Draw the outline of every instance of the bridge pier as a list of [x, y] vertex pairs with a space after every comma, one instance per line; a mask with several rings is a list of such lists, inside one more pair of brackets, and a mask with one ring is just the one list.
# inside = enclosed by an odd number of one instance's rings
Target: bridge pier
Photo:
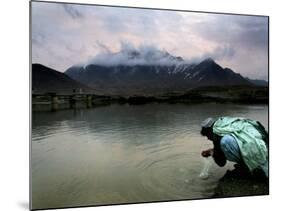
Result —
[[86, 98], [87, 104], [87, 108], [91, 108], [92, 106], [92, 96], [91, 95], [87, 95]]
[[51, 111], [55, 111], [58, 110], [58, 106], [59, 102], [58, 97], [56, 94], [57, 93], [52, 93], [50, 97], [51, 97]]

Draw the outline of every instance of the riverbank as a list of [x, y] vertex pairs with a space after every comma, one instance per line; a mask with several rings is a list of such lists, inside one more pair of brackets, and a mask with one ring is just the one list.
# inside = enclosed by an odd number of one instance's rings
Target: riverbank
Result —
[[234, 87], [209, 87], [193, 89], [183, 93], [172, 92], [159, 95], [134, 95], [130, 96], [110, 95], [97, 95], [86, 93], [59, 94], [57, 93], [32, 93], [32, 104], [36, 111], [42, 108], [55, 111], [56, 110], [74, 108], [79, 108], [83, 107], [88, 108], [105, 105], [114, 104], [120, 104], [139, 105], [153, 103], [171, 103], [169, 104], [182, 103], [188, 104], [193, 103], [207, 103], [211, 102], [222, 103], [257, 104], [268, 104], [268, 88], [264, 87]]
[[236, 197], [243, 196], [247, 196], [268, 195], [269, 193], [269, 182], [268, 178], [266, 178], [262, 172], [258, 172], [252, 176], [246, 176], [240, 175], [235, 169], [231, 171], [227, 171], [225, 175], [220, 179], [218, 184], [216, 188], [215, 187], [215, 192], [213, 196], [215, 198]]

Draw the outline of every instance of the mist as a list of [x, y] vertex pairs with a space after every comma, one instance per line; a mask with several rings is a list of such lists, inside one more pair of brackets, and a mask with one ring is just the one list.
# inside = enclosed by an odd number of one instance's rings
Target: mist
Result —
[[123, 65], [127, 66], [142, 65], [150, 65], [169, 66], [182, 64], [187, 63], [181, 57], [177, 57], [172, 55], [164, 49], [160, 49], [155, 46], [151, 45], [145, 45], [143, 44], [138, 47], [129, 42], [124, 41], [120, 42], [120, 50], [114, 53], [109, 47], [102, 43], [98, 41], [97, 44], [100, 49], [100, 53], [88, 60], [85, 64], [86, 66], [92, 64], [104, 66], [114, 66]]
[[171, 55], [166, 49], [161, 49], [154, 45], [149, 45], [143, 44], [139, 46], [136, 46], [129, 42], [123, 41], [120, 42], [120, 50], [114, 52], [107, 46], [99, 41], [97, 41], [96, 45], [99, 49], [99, 53], [84, 63], [83, 64], [84, 68], [89, 65], [112, 66], [124, 65], [125, 66], [145, 65], [150, 66], [150, 65], [163, 66], [168, 66], [188, 64], [195, 64], [199, 63], [205, 59], [210, 58], [216, 60], [228, 58], [232, 58], [235, 54], [235, 50], [228, 46], [218, 47], [214, 51], [205, 53], [198, 57], [186, 58], [181, 57], [181, 55]]

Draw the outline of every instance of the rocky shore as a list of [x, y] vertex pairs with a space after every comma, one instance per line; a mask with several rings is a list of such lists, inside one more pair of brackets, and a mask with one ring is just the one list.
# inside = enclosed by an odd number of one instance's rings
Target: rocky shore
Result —
[[214, 198], [232, 197], [245, 196], [269, 195], [269, 179], [265, 177], [264, 173], [262, 172], [254, 172], [254, 174], [250, 175], [242, 175], [237, 171], [239, 170], [235, 169], [231, 171], [227, 171], [225, 175], [220, 179], [218, 185], [215, 189]]

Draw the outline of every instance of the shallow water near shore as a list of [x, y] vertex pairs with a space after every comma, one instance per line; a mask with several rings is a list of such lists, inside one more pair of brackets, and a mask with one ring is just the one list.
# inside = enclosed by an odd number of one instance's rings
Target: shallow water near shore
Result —
[[31, 147], [32, 209], [96, 205], [189, 199], [206, 198], [212, 197], [218, 181], [224, 174], [226, 170], [232, 168], [232, 164], [228, 163], [225, 167], [221, 168], [212, 163], [209, 172], [209, 177], [205, 181], [198, 177], [205, 163], [200, 154], [202, 150], [213, 147], [210, 141], [200, 135], [200, 124], [206, 117], [231, 116], [238, 116], [258, 120], [268, 129], [268, 105], [260, 105], [217, 104], [213, 103], [188, 105], [184, 104], [161, 104], [133, 105], [122, 105], [114, 104], [106, 106], [88, 109], [64, 110], [53, 112], [32, 112], [32, 143]]

